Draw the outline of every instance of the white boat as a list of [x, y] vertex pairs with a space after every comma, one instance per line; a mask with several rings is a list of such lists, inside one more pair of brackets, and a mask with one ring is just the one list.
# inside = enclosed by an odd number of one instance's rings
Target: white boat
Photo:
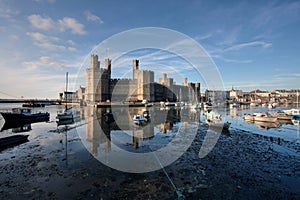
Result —
[[134, 123], [139, 125], [143, 124], [145, 120], [143, 116], [144, 115], [137, 114], [135, 116], [134, 114], [133, 121]]
[[296, 119], [292, 120], [292, 122], [294, 125], [298, 125], [299, 127], [300, 121], [300, 120], [294, 120]]
[[269, 122], [275, 122], [277, 121], [277, 117], [273, 117], [266, 113], [255, 113], [253, 114], [254, 116], [254, 121]]
[[293, 116], [291, 115], [289, 115], [281, 111], [276, 112], [270, 113], [271, 116], [276, 117], [277, 117], [278, 120], [292, 120], [293, 118]]
[[287, 110], [284, 110], [282, 111], [288, 115], [290, 115], [297, 118], [300, 118], [300, 109], [291, 109]]
[[246, 114], [245, 112], [244, 116], [244, 120], [249, 121], [254, 121], [254, 115], [252, 114]]

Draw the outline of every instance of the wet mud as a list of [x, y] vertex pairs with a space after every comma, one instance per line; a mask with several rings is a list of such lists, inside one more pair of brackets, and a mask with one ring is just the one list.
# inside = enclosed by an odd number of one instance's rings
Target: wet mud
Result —
[[[0, 163], [0, 193], [1, 199], [176, 199], [183, 196], [187, 199], [300, 199], [300, 142], [282, 140], [277, 138], [265, 137], [241, 130], [235, 129], [230, 129], [230, 133], [222, 134], [213, 150], [205, 157], [200, 159], [198, 154], [206, 133], [206, 127], [199, 127], [196, 137], [189, 149], [176, 161], [163, 169], [148, 173], [138, 174], [121, 172], [107, 167], [94, 158], [83, 146], [75, 133], [66, 140], [65, 135], [53, 132], [53, 139], [49, 136], [33, 138], [27, 143], [1, 152]], [[50, 150], [41, 145], [51, 139], [53, 146]]]

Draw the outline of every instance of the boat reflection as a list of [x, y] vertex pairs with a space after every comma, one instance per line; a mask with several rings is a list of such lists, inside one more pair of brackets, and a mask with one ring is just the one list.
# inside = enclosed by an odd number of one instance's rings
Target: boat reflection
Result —
[[2, 132], [6, 130], [12, 129], [13, 134], [14, 133], [25, 132], [30, 132], [28, 131], [32, 130], [31, 125], [31, 123], [14, 123], [16, 124], [10, 123], [5, 123], [2, 125], [2, 129], [1, 127], [0, 132]]
[[268, 129], [266, 130], [273, 128], [279, 128], [281, 124], [277, 122], [263, 122], [257, 121], [245, 120], [245, 123], [252, 124], [258, 125], [256, 126], [260, 129]]
[[11, 121], [12, 120], [5, 121], [2, 117], [0, 120], [0, 124], [3, 126], [0, 128], [0, 132], [3, 132], [1, 131], [12, 129], [12, 132], [16, 133], [21, 132], [27, 132], [31, 130], [31, 124], [36, 123], [42, 122], [46, 122], [49, 121], [49, 117], [45, 117], [47, 118], [35, 119], [28, 119], [25, 121], [21, 121], [17, 120]]

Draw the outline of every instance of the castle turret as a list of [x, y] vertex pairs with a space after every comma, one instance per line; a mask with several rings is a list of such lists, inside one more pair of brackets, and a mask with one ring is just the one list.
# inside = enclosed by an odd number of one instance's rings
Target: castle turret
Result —
[[183, 86], [188, 86], [188, 78], [185, 77], [184, 79]]
[[111, 76], [111, 59], [107, 59], [109, 58], [105, 59], [105, 68], [107, 72], [109, 77], [108, 77], [110, 80]]
[[139, 60], [135, 59], [133, 61], [133, 70], [138, 70], [139, 62]]
[[100, 61], [98, 59], [98, 55], [96, 55], [92, 54], [91, 57], [91, 68], [100, 68]]
[[133, 61], [133, 79], [137, 79], [138, 77], [136, 73], [137, 70], [139, 70], [139, 60], [135, 59]]

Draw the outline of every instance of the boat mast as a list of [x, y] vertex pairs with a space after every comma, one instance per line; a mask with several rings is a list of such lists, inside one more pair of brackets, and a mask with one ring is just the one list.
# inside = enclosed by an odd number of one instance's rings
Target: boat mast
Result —
[[67, 105], [68, 99], [67, 98], [68, 94], [67, 96], [68, 84], [68, 72], [66, 72], [66, 92], [65, 96], [66, 94], [65, 100], [66, 98], [65, 111], [67, 111]]

